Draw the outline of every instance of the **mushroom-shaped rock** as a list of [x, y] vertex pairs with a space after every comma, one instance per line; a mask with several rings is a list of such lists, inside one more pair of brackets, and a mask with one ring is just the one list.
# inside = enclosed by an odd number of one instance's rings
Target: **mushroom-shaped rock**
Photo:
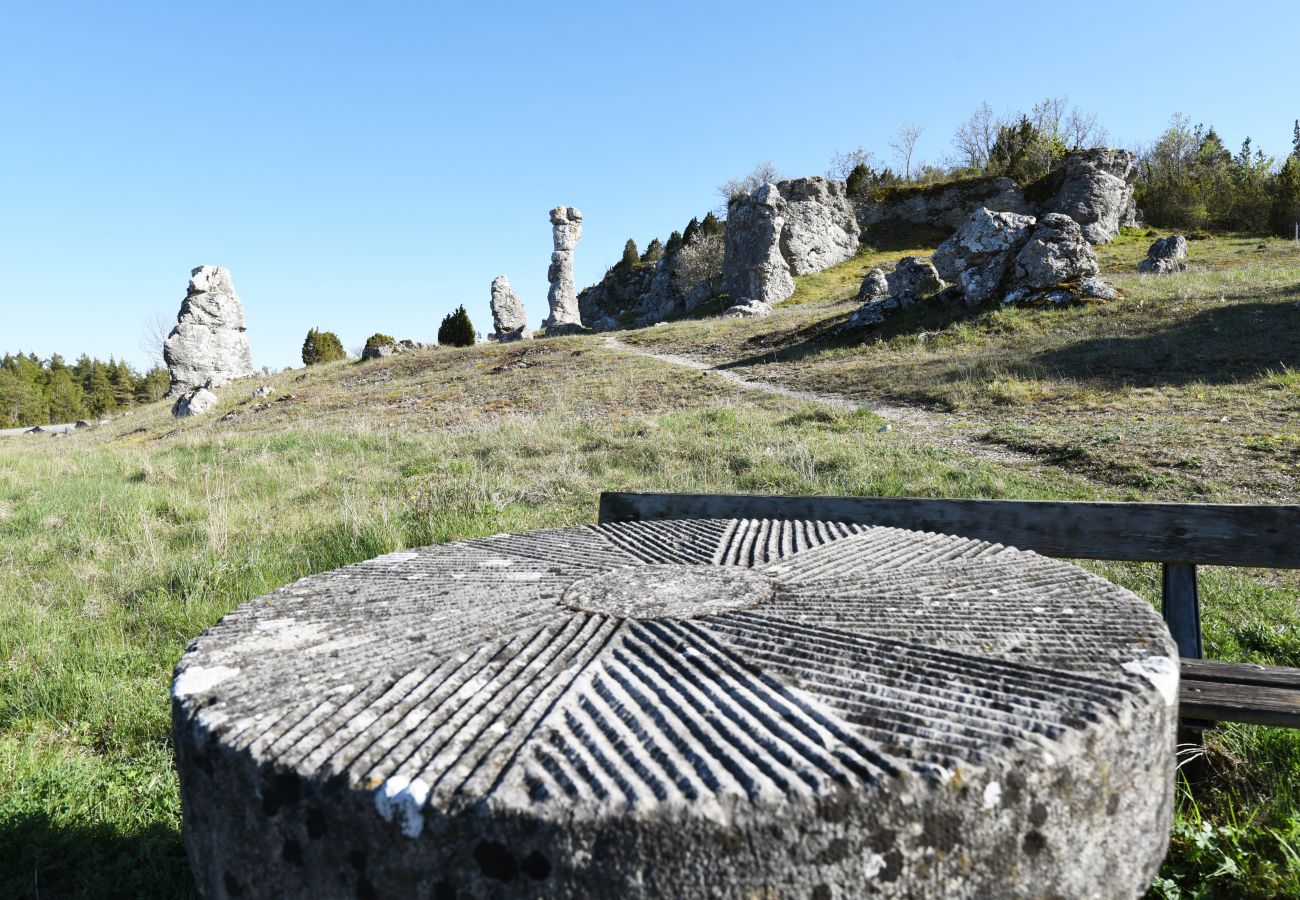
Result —
[[237, 609], [191, 644], [177, 666], [172, 698], [186, 848], [204, 896], [891, 897], [1133, 897], [1145, 891], [1164, 855], [1172, 812], [1178, 672], [1175, 649], [1157, 613], [1133, 595], [1071, 565], [976, 540], [824, 522], [698, 520], [617, 524], [501, 536], [397, 553], [297, 582]]
[[582, 214], [577, 208], [560, 206], [550, 211], [553, 236], [553, 251], [548, 272], [550, 315], [544, 324], [547, 336], [579, 333], [584, 330], [581, 321], [573, 274], [573, 254], [582, 232]]

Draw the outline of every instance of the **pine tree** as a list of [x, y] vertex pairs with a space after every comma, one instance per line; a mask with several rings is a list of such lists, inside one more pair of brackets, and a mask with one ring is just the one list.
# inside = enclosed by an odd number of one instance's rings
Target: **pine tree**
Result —
[[1300, 119], [1296, 119], [1293, 131], [1293, 156], [1300, 157]]
[[664, 250], [666, 256], [670, 256], [682, 249], [683, 243], [681, 232], [673, 231], [670, 235], [665, 245]]
[[305, 365], [312, 365], [345, 359], [346, 355], [342, 343], [336, 334], [327, 331], [323, 332], [313, 327], [308, 333], [302, 348], [302, 358]]
[[707, 213], [700, 226], [701, 233], [705, 236], [712, 236], [725, 234], [726, 227], [724, 222], [721, 220], [711, 211]]
[[475, 330], [465, 308], [462, 304], [454, 311], [446, 316], [440, 325], [438, 332], [438, 342], [443, 345], [459, 347], [466, 347], [474, 345], [476, 338]]
[[623, 271], [631, 271], [637, 267], [640, 259], [635, 241], [629, 238], [625, 245], [622, 257], [619, 264], [619, 268]]
[[92, 362], [85, 402], [88, 411], [94, 416], [103, 416], [111, 412], [116, 408], [114, 391], [107, 365], [99, 362]]
[[688, 224], [682, 234], [682, 238], [683, 244], [690, 244], [698, 235], [700, 231], [700, 225], [698, 219], [693, 217]]
[[650, 243], [640, 258], [641, 263], [653, 263], [659, 260], [663, 255], [663, 246], [661, 241], [656, 236]]

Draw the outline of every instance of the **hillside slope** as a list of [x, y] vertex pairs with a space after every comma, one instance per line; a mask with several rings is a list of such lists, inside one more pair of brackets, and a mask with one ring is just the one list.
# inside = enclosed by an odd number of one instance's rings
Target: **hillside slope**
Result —
[[[977, 457], [902, 424], [887, 432], [874, 414], [752, 391], [718, 376], [610, 347], [601, 335], [418, 353], [288, 372], [270, 378], [271, 397], [255, 401], [252, 380], [219, 388], [220, 406], [207, 417], [177, 421], [161, 403], [77, 435], [0, 440], [0, 856], [0, 896], [179, 896], [193, 892], [179, 838], [179, 803], [170, 753], [169, 673], [188, 640], [240, 603], [294, 579], [404, 547], [515, 530], [593, 521], [598, 491], [612, 489], [1008, 497], [1239, 496], [1256, 481], [1285, 498], [1287, 471], [1262, 465], [1224, 483], [1206, 477], [1144, 485], [1050, 453], [1027, 459]], [[1126, 305], [1041, 313], [1002, 311], [959, 323], [901, 323], [880, 343], [863, 345], [812, 340], [846, 312], [866, 257], [806, 280], [778, 316], [755, 322], [695, 320], [619, 335], [629, 342], [722, 362], [733, 372], [845, 397], [925, 403], [979, 440], [998, 442], [1005, 409], [1035, 415], [1024, 428], [1117, 427], [1129, 413], [1108, 411], [1110, 393], [1069, 413], [1078, 396], [1009, 404], [964, 388], [962, 353], [1012, 367], [1035, 342], [1052, 352], [1094, 339], [1098, 328], [1136, 328], [1133, 310], [1165, 309], [1146, 332], [1177, 329], [1185, 312], [1207, 284], [1223, 286], [1223, 309], [1263, 314], [1270, 330], [1290, 342], [1293, 327], [1269, 311], [1288, 309], [1297, 276], [1274, 247], [1277, 263], [1196, 275], [1185, 298], [1175, 282], [1126, 285]], [[1289, 775], [1300, 761], [1300, 741], [1291, 732], [1229, 727], [1210, 742], [1213, 788], [1185, 806], [1165, 876], [1186, 885], [1215, 873], [1227, 891], [1300, 888], [1300, 872], [1285, 849], [1300, 831], [1300, 786]], [[1204, 584], [1207, 651], [1221, 658], [1300, 664], [1298, 581], [1291, 575], [1210, 570]], [[1279, 414], [1279, 433], [1293, 425], [1296, 382], [1280, 371], [1207, 385]], [[1094, 565], [1095, 569], [1153, 601], [1159, 588], [1153, 566]], [[1161, 385], [1149, 408], [1177, 420], [1180, 384]], [[1081, 381], [1041, 375], [1042, 390], [1072, 390]], [[1228, 240], [1216, 252], [1254, 258], [1244, 243]]]

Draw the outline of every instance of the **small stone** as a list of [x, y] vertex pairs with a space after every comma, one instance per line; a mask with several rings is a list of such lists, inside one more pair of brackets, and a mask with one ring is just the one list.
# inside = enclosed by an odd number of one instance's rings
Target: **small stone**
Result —
[[204, 387], [189, 393], [181, 395], [173, 405], [172, 412], [174, 417], [187, 417], [205, 414], [218, 404], [218, 399], [216, 395]]
[[880, 426], [878, 430], [880, 433], [884, 433], [892, 431], [892, 425], [888, 424]]
[[723, 317], [730, 318], [758, 318], [770, 316], [774, 311], [773, 307], [768, 303], [750, 298], [742, 298], [739, 302], [730, 307], [723, 313]]
[[1184, 235], [1172, 235], [1157, 240], [1150, 246], [1146, 258], [1138, 263], [1138, 271], [1147, 274], [1168, 274], [1187, 271], [1188, 266], [1184, 261], [1188, 254], [1188, 243]]
[[911, 305], [943, 290], [946, 286], [931, 260], [910, 256], [899, 260], [893, 272], [887, 276], [889, 295], [903, 306]]
[[252, 395], [254, 399], [269, 396], [273, 391], [272, 386], [264, 385], [254, 391]]

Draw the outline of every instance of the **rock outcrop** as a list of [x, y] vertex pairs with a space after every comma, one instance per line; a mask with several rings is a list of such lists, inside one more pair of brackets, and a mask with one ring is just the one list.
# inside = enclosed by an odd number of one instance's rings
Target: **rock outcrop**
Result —
[[644, 327], [693, 313], [722, 291], [722, 266], [725, 240], [721, 234], [701, 235], [652, 263], [645, 263], [629, 271], [615, 265], [597, 285], [584, 289], [578, 297], [582, 323], [596, 331]]
[[966, 303], [974, 306], [997, 302], [1008, 304], [1061, 304], [1088, 299], [1115, 299], [1119, 292], [1098, 277], [1098, 264], [1090, 243], [1084, 237], [1085, 226], [1065, 214], [1049, 213], [1040, 222], [1032, 217], [981, 210], [977, 212], [947, 241], [936, 250], [933, 260], [940, 276], [959, 286]]
[[490, 305], [494, 324], [494, 333], [488, 337], [503, 343], [533, 338], [528, 326], [526, 311], [522, 302], [519, 298], [505, 275], [501, 275], [492, 281]]
[[854, 205], [859, 224], [864, 231], [876, 225], [892, 223], [943, 228], [955, 230], [978, 208], [1032, 215], [1036, 210], [1026, 200], [1022, 191], [1012, 179], [1001, 176], [983, 176], [934, 185], [901, 185], [883, 188], [870, 198], [855, 198]]
[[737, 305], [743, 305], [746, 299], [770, 305], [785, 299], [795, 291], [794, 276], [818, 272], [851, 258], [858, 250], [860, 228], [843, 183], [818, 177], [811, 177], [764, 185], [749, 195], [733, 198], [729, 204], [723, 270], [724, 287]]
[[1081, 226], [1084, 238], [1093, 244], [1109, 242], [1117, 236], [1122, 225], [1135, 225], [1137, 220], [1133, 189], [1138, 173], [1135, 154], [1128, 150], [1109, 148], [1096, 148], [1070, 153], [1060, 168], [1049, 175], [1039, 189], [1052, 191], [1041, 205], [1041, 211], [1062, 213], [1071, 217]]
[[856, 298], [864, 303], [840, 328], [841, 332], [883, 322], [885, 318], [922, 301], [944, 290], [947, 286], [940, 278], [934, 266], [929, 260], [918, 257], [905, 257], [898, 262], [892, 272], [887, 273], [877, 266], [868, 273]]
[[774, 310], [771, 304], [751, 298], [745, 298], [740, 302], [731, 306], [722, 313], [724, 318], [759, 318], [770, 316]]
[[185, 298], [181, 306], [177, 324], [164, 343], [163, 353], [170, 375], [170, 387], [166, 396], [171, 399], [199, 388], [219, 386], [234, 379], [253, 375], [253, 368], [243, 307], [233, 287], [229, 270], [225, 268], [205, 265], [193, 269]]
[[560, 206], [550, 211], [550, 219], [553, 231], [553, 251], [548, 272], [550, 314], [544, 325], [546, 335], [553, 336], [577, 333], [583, 331], [573, 274], [573, 254], [582, 232], [582, 215], [577, 208]]
[[407, 339], [396, 341], [392, 343], [368, 346], [364, 349], [361, 357], [362, 361], [382, 358], [397, 354], [416, 351], [437, 349], [437, 344], [419, 342]]
[[1000, 298], [1004, 282], [1016, 254], [1028, 239], [1036, 221], [1033, 217], [1014, 213], [993, 211], [981, 208], [971, 215], [952, 237], [939, 246], [933, 256], [933, 263], [941, 279], [959, 286], [967, 303], [971, 305], [981, 305]]
[[172, 408], [172, 415], [179, 418], [205, 414], [218, 404], [218, 399], [216, 395], [205, 388], [200, 388], [195, 390], [181, 394], [176, 400]]
[[1148, 250], [1147, 257], [1138, 263], [1138, 272], [1150, 274], [1168, 274], [1188, 270], [1188, 265], [1184, 262], [1188, 253], [1188, 243], [1183, 235], [1173, 235], [1155, 241]]

